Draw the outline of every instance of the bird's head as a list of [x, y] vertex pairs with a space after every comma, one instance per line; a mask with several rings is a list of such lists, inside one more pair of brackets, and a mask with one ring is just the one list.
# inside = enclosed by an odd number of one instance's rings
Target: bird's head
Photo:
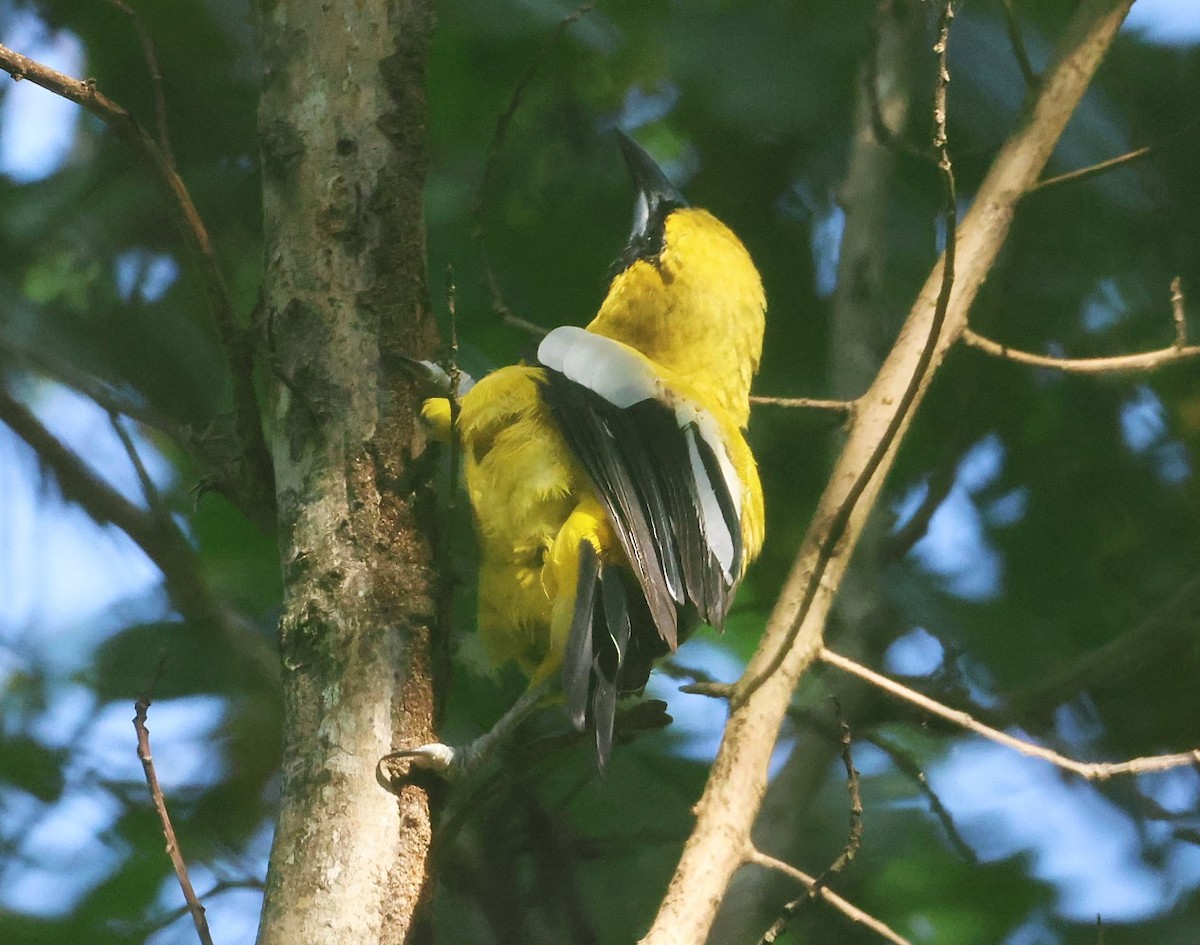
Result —
[[633, 227], [627, 244], [620, 258], [614, 265], [615, 272], [623, 271], [639, 259], [655, 261], [663, 251], [666, 218], [673, 212], [687, 207], [687, 201], [649, 154], [635, 141], [618, 129], [616, 135], [636, 190]]
[[743, 425], [749, 413], [749, 385], [760, 358], [764, 325], [765, 299], [760, 276], [744, 246], [731, 230], [705, 209], [691, 207], [647, 152], [619, 131], [618, 139], [636, 189], [633, 229], [623, 252], [615, 264], [608, 293], [589, 330], [628, 344], [696, 386], [707, 389]]

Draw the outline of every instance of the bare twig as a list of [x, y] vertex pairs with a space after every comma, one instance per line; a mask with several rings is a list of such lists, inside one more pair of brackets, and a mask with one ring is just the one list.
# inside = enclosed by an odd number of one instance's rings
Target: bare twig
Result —
[[1103, 174], [1148, 155], [1154, 150], [1154, 146], [1147, 145], [1118, 156], [1097, 163], [1089, 166], [1043, 179], [1027, 192], [1033, 193], [1064, 184], [1086, 180]]
[[[893, 945], [912, 945], [911, 941], [900, 935], [884, 923], [855, 906], [825, 886], [815, 893], [818, 897], [841, 912], [852, 921], [871, 930]], [[746, 855], [746, 862], [781, 873], [795, 880], [807, 888], [814, 888], [817, 883], [817, 879], [785, 862], [756, 850], [751, 850]]]
[[569, 27], [595, 9], [595, 1], [591, 0], [560, 20], [541, 47], [530, 61], [514, 87], [508, 105], [497, 121], [472, 209], [474, 224], [473, 235], [476, 241], [484, 269], [485, 281], [491, 295], [493, 311], [504, 323], [538, 337], [546, 335], [545, 329], [516, 315], [508, 305], [487, 251], [484, 236], [484, 218], [486, 206], [491, 192], [491, 184], [498, 162], [499, 154], [506, 140], [511, 121], [522, 102], [527, 88], [544, 58], [557, 43]]
[[802, 907], [822, 892], [828, 885], [831, 878], [842, 871], [856, 855], [861, 845], [863, 807], [860, 789], [860, 775], [853, 763], [851, 730], [842, 713], [840, 703], [834, 699], [840, 733], [842, 761], [847, 775], [847, 788], [850, 799], [850, 823], [848, 839], [842, 851], [829, 867], [808, 887], [805, 894], [787, 903], [776, 920], [761, 938], [760, 945], [772, 945]]
[[108, 3], [129, 18], [137, 35], [151, 79], [154, 101], [157, 142], [166, 163], [172, 171], [176, 171], [176, 162], [170, 142], [165, 101], [162, 85], [162, 78], [153, 41], [139, 14], [122, 0], [107, 0]]
[[1167, 770], [1188, 765], [1200, 765], [1200, 749], [1182, 753], [1137, 758], [1122, 762], [1104, 763], [1090, 763], [1080, 762], [1026, 740], [1008, 734], [978, 721], [968, 713], [947, 706], [826, 648], [822, 648], [818, 654], [821, 660], [869, 683], [888, 694], [917, 706], [932, 714], [1029, 757], [1038, 758], [1090, 781], [1105, 781], [1119, 775], [1138, 774]]
[[274, 500], [273, 471], [262, 428], [253, 381], [253, 354], [244, 330], [238, 325], [231, 298], [208, 232], [188, 190], [166, 153], [128, 111], [99, 91], [91, 80], [76, 80], [0, 44], [0, 68], [17, 80], [27, 80], [81, 106], [104, 122], [141, 159], [170, 194], [168, 204], [185, 239], [195, 252], [216, 328], [229, 367], [238, 437], [246, 467], [237, 495], [232, 496], [252, 519], [264, 525], [271, 519]]
[[755, 395], [750, 398], [751, 403], [755, 405], [774, 406], [795, 409], [806, 409], [829, 412], [845, 416], [853, 414], [854, 402], [839, 400], [799, 397], [795, 398]]
[[1182, 346], [1176, 344], [1153, 351], [1122, 355], [1088, 358], [1066, 358], [1032, 353], [1013, 348], [984, 337], [968, 328], [963, 331], [961, 338], [964, 344], [992, 356], [1031, 366], [1078, 374], [1110, 374], [1134, 372], [1150, 372], [1177, 362], [1187, 361], [1200, 356], [1200, 345]]
[[1011, 46], [1027, 88], [1032, 89], [1037, 85], [1039, 78], [1030, 61], [1027, 52], [1020, 23], [1012, 0], [1002, 0], [1002, 5], [1004, 9], [1006, 24]]
[[171, 861], [202, 945], [214, 945], [205, 916], [205, 910], [195, 893], [174, 830], [154, 765], [147, 725], [147, 717], [154, 687], [163, 665], [164, 658], [160, 656], [158, 664], [144, 696], [135, 703], [135, 715], [133, 722], [137, 736], [137, 754], [143, 768], [145, 777], [166, 843], [166, 851]]

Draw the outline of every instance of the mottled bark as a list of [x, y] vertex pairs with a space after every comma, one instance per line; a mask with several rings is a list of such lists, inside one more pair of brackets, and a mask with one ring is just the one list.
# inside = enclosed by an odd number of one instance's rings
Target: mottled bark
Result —
[[273, 403], [270, 443], [275, 467], [285, 599], [281, 622], [285, 717], [281, 810], [272, 856], [259, 941], [265, 945], [353, 945], [420, 940], [421, 906], [428, 894], [429, 806], [425, 792], [412, 785], [395, 797], [377, 785], [376, 760], [396, 745], [429, 741], [433, 718], [431, 658], [435, 590], [430, 541], [428, 473], [414, 390], [397, 367], [397, 353], [428, 356], [437, 342], [427, 300], [422, 210], [427, 120], [424, 83], [433, 12], [427, 0], [270, 0], [259, 5], [264, 84], [260, 106], [266, 251], [263, 366]]

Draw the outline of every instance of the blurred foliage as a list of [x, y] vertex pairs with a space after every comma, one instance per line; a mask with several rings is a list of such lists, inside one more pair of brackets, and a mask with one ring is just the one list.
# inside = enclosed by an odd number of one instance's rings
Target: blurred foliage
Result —
[[[938, 666], [914, 683], [961, 706], [970, 700], [1075, 757], [1117, 759], [1196, 746], [1200, 705], [1196, 605], [1084, 688], [1038, 689], [1157, 612], [1197, 571], [1200, 386], [1194, 366], [1141, 377], [1069, 378], [955, 351], [905, 443], [880, 514], [883, 528], [940, 480], [953, 483], [924, 541], [879, 574], [889, 622], [876, 646], [898, 659], [917, 626], [941, 644]], [[281, 587], [273, 546], [220, 497], [193, 493], [202, 472], [168, 436], [144, 426], [138, 443], [162, 465], [163, 499], [196, 548], [199, 569], [248, 642], [238, 646], [175, 611], [154, 586], [115, 586], [98, 610], [54, 624], [36, 608], [0, 628], [0, 942], [190, 941], [125, 721], [162, 651], [168, 655], [149, 720], [177, 829], [222, 945], [252, 940], [254, 888], [266, 864], [281, 724], [276, 692], [246, 655], [270, 646]], [[587, 321], [629, 224], [630, 191], [608, 128], [635, 129], [690, 195], [739, 231], [762, 270], [771, 306], [760, 393], [821, 396], [830, 390], [829, 299], [817, 279], [831, 252], [813, 234], [834, 209], [850, 146], [856, 80], [870, 46], [871, 5], [787, 0], [607, 1], [548, 50], [516, 113], [485, 207], [485, 243], [513, 311], [546, 326]], [[58, 428], [45, 391], [84, 373], [169, 429], [221, 430], [229, 389], [199, 284], [154, 184], [105, 128], [84, 116], [62, 166], [31, 182], [0, 176], [0, 366], [5, 384]], [[1021, 204], [1012, 236], [971, 316], [976, 329], [1016, 347], [1081, 356], [1159, 348], [1173, 337], [1166, 285], [1175, 274], [1200, 299], [1199, 47], [1157, 47], [1125, 34], [1067, 132], [1049, 172], [1063, 172], [1154, 141], [1154, 154], [1105, 176], [1032, 194]], [[630, 943], [645, 928], [673, 867], [707, 770], [675, 726], [618, 749], [606, 777], [596, 777], [584, 744], [545, 756], [495, 785], [442, 855], [438, 918], [445, 943]], [[1065, 904], [1094, 871], [1047, 866], [1010, 814], [969, 818], [962, 830], [977, 859], [960, 856], [912, 778], [863, 743], [866, 845], [833, 887], [917, 942], [1092, 943], [1095, 922]], [[431, 66], [432, 158], [427, 198], [430, 271], [455, 271], [463, 367], [476, 373], [528, 354], [531, 340], [492, 317], [470, 213], [498, 115], [567, 6], [550, 0], [484, 3], [443, 0]], [[157, 47], [177, 164], [208, 224], [242, 317], [254, 311], [261, 265], [252, 15], [242, 0], [135, 0]], [[1081, 789], [1137, 838], [1104, 866], [1116, 878], [1153, 875], [1156, 895], [1114, 902], [1106, 942], [1193, 943], [1200, 918], [1195, 771]], [[762, 406], [750, 426], [768, 494], [768, 547], [743, 587], [727, 635], [680, 654], [681, 665], [702, 665], [705, 652], [748, 656], [816, 502], [836, 439], [826, 419]], [[950, 140], [965, 201], [980, 182], [1025, 94], [996, 1], [964, 3], [952, 39]], [[99, 87], [150, 125], [154, 111], [148, 72], [128, 21], [106, 2], [0, 0], [0, 36], [35, 21], [78, 37]], [[901, 155], [889, 197], [888, 320], [897, 326], [934, 260], [938, 179], [922, 160]], [[838, 853], [846, 832], [845, 786], [832, 768], [820, 793], [773, 807], [762, 837], [803, 837], [804, 869], [817, 874]], [[885, 724], [937, 786], [967, 743], [900, 707], [876, 699], [853, 724], [860, 735]], [[466, 632], [445, 733], [464, 738], [488, 725], [515, 696], [520, 680], [483, 676]], [[807, 905], [781, 941], [867, 943], [877, 939], [823, 906]], [[1016, 2], [1035, 67], [1043, 65], [1073, 3]], [[4, 588], [39, 583], [56, 545], [4, 543]], [[35, 515], [45, 529], [67, 510], [51, 480], [30, 498], [4, 497], [3, 516]], [[108, 528], [77, 528], [75, 541], [122, 562], [137, 555]], [[817, 707], [845, 681], [822, 671], [806, 681], [798, 702]], [[785, 885], [746, 921], [750, 945], [793, 890]], [[39, 474], [27, 450], [5, 437], [0, 468]], [[1035, 791], [1026, 818], [1054, 835]], [[927, 109], [919, 93], [911, 136], [927, 135]], [[978, 768], [981, 797], [994, 797], [995, 768]], [[686, 724], [694, 703], [672, 695], [670, 711]], [[975, 810], [971, 796], [943, 796], [950, 812]], [[463, 589], [458, 612], [470, 624], [471, 590]], [[1062, 837], [1084, 859], [1088, 838]], [[4, 137], [35, 133], [5, 121]], [[745, 883], [777, 885], [750, 869]]]

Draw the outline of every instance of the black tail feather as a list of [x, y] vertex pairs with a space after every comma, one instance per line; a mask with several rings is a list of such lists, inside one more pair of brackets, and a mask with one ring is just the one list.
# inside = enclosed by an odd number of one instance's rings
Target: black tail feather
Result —
[[576, 729], [582, 731], [585, 726], [591, 685], [592, 666], [594, 658], [593, 632], [596, 584], [600, 573], [599, 555], [589, 541], [580, 543], [579, 566], [573, 615], [567, 640], [562, 671], [563, 687], [569, 714]]

